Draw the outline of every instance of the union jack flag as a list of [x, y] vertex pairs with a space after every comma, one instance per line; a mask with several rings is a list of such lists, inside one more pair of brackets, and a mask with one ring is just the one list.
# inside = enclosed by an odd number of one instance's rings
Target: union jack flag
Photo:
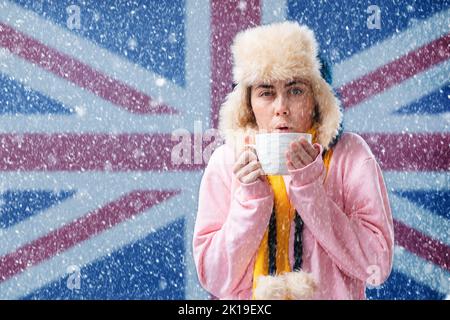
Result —
[[[363, 135], [380, 162], [389, 192], [395, 223], [396, 248], [393, 272], [387, 282], [379, 288], [367, 289], [370, 299], [443, 299], [450, 291], [450, 116], [450, 1], [382, 0], [374, 6], [368, 1], [351, 0], [341, 3], [328, 1], [252, 0], [243, 1], [231, 0], [112, 1], [0, 0], [0, 299], [200, 299], [210, 297], [199, 286], [192, 258], [191, 241], [197, 205], [197, 191], [206, 161], [195, 161], [195, 151], [191, 162], [178, 164], [171, 161], [173, 148], [178, 142], [171, 134], [182, 127], [195, 142], [196, 123], [201, 122], [205, 129], [217, 126], [219, 107], [231, 87], [230, 43], [237, 32], [250, 26], [282, 20], [296, 20], [314, 28], [324, 54], [334, 66], [334, 85], [345, 106], [345, 129]], [[379, 25], [369, 28], [371, 15], [377, 15]], [[200, 149], [208, 142], [200, 140]]]

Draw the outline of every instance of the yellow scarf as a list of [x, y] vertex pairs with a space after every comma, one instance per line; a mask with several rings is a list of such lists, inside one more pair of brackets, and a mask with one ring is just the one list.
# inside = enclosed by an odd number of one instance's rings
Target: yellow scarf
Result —
[[[276, 227], [276, 274], [280, 274], [291, 271], [289, 260], [289, 246], [290, 228], [296, 213], [295, 207], [291, 203], [288, 197], [284, 181], [283, 176], [279, 175], [280, 176], [267, 176], [269, 182], [274, 192], [274, 204]], [[266, 230], [258, 250], [253, 273], [253, 292], [255, 291], [257, 280], [261, 275], [269, 275], [269, 230]], [[323, 159], [325, 167], [328, 173], [329, 164], [331, 160], [332, 150], [330, 149], [324, 154]], [[316, 130], [313, 128], [307, 132], [313, 134], [313, 143], [316, 143]]]

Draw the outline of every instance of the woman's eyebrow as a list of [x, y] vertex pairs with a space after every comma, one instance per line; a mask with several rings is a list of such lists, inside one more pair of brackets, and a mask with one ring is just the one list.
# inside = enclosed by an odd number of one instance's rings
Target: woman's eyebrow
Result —
[[294, 80], [296, 81], [292, 81], [286, 84], [285, 87], [289, 87], [297, 84], [309, 85], [305, 82], [300, 80]]
[[273, 89], [274, 87], [273, 85], [265, 84], [261, 84], [255, 87], [257, 88], [254, 89], [261, 89], [259, 88], [266, 89]]

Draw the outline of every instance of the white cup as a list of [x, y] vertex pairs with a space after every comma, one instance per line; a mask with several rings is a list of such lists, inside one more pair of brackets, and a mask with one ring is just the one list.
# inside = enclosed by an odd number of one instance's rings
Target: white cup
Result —
[[263, 170], [266, 175], [285, 175], [289, 174], [286, 164], [286, 158], [285, 154], [288, 149], [291, 142], [294, 141], [299, 141], [301, 137], [311, 143], [312, 139], [312, 135], [307, 133], [263, 133], [261, 134], [256, 134], [255, 139], [255, 145], [249, 145], [255, 148], [258, 158]]

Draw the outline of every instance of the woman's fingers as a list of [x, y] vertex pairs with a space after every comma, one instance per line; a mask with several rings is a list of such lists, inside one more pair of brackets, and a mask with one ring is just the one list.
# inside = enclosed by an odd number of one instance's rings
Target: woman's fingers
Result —
[[238, 159], [233, 167], [233, 173], [238, 180], [243, 183], [249, 183], [253, 182], [257, 179], [264, 174], [255, 152], [252, 147], [246, 147], [240, 155]]
[[250, 174], [255, 171], [259, 170], [261, 168], [259, 163], [257, 160], [253, 160], [245, 166], [240, 169], [235, 175], [238, 179], [240, 179]]
[[255, 181], [261, 176], [264, 174], [262, 170], [263, 169], [257, 169], [249, 174], [243, 177], [242, 176], [241, 182], [246, 184], [251, 183]]
[[289, 161], [293, 168], [292, 169], [288, 167], [290, 170], [294, 170], [300, 168], [304, 166], [301, 160], [295, 152], [289, 151], [286, 154], [286, 158], [288, 163]]
[[313, 162], [316, 158], [320, 151], [315, 148], [315, 147], [305, 140], [301, 139], [300, 141], [296, 141], [291, 143], [289, 149], [286, 154], [287, 162], [286, 162], [289, 169], [292, 170], [302, 168], [308, 165]]
[[289, 152], [286, 152], [286, 159], [287, 159], [286, 163], [288, 170], [295, 170], [296, 168], [290, 159], [289, 154]]
[[301, 142], [301, 144], [306, 152], [311, 158], [314, 162], [314, 160], [317, 156], [319, 152], [313, 145], [306, 141], [307, 140], [302, 139]]
[[291, 145], [291, 158], [294, 162], [295, 165], [295, 161], [296, 162], [303, 166], [307, 165], [308, 163], [312, 162], [310, 155], [306, 152], [301, 144], [297, 142], [293, 142]]
[[254, 160], [257, 160], [257, 156], [255, 150], [251, 147], [247, 146], [241, 155], [241, 158], [242, 162], [244, 165]]
[[233, 167], [233, 173], [235, 174], [242, 168], [252, 161], [257, 160], [257, 157], [253, 150], [250, 148], [246, 149], [245, 149], [238, 158], [234, 166]]
[[306, 165], [314, 161], [313, 160], [313, 159], [309, 153], [305, 150], [305, 146], [303, 144], [299, 143], [296, 145], [298, 146], [297, 150], [297, 154], [301, 160], [304, 165]]

